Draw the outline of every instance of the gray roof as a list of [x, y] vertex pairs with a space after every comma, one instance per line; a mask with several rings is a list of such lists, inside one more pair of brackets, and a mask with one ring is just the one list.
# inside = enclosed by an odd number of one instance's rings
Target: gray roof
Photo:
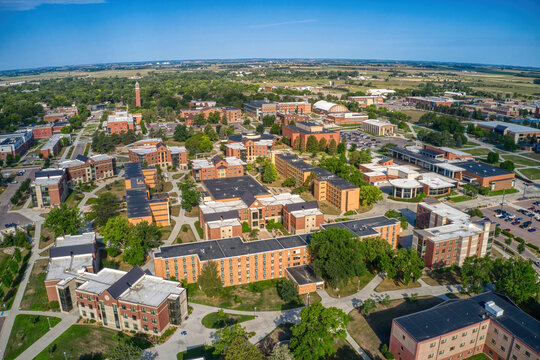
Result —
[[117, 281], [107, 289], [107, 290], [111, 296], [116, 299], [123, 293], [139, 280], [144, 275], [144, 271], [138, 266], [136, 266], [130, 270]]
[[258, 135], [243, 133], [241, 134], [236, 134], [232, 135], [227, 139], [234, 142], [242, 142], [242, 141], [248, 134], [250, 137], [250, 139], [255, 141], [262, 140], [273, 140], [277, 137], [271, 134], [256, 134]]
[[209, 213], [203, 214], [203, 218], [205, 222], [215, 221], [223, 219], [223, 220], [236, 219], [238, 218], [238, 211], [236, 210], [229, 210], [231, 211], [227, 211], [215, 213]]
[[201, 261], [206, 261], [266, 252], [309, 245], [309, 234], [302, 235], [294, 235], [290, 236], [245, 242], [239, 237], [191, 243], [182, 244], [167, 246], [161, 246], [158, 252], [153, 253], [155, 258], [170, 258], [197, 255]]
[[291, 212], [304, 209], [318, 209], [318, 202], [316, 201], [308, 201], [310, 202], [305, 202], [293, 203], [285, 205], [287, 211]]
[[[308, 131], [298, 127], [295, 125], [285, 125], [285, 127], [289, 128], [294, 131], [300, 133], [306, 134], [310, 134], [335, 133], [335, 131], [330, 130], [323, 128], [323, 130], [321, 131]], [[312, 123], [306, 123], [306, 125], [310, 125], [310, 127]]]
[[396, 219], [390, 218], [383, 216], [374, 217], [362, 219], [357, 219], [353, 220], [321, 225], [322, 229], [327, 229], [332, 227], [336, 227], [348, 230], [360, 238], [370, 236], [374, 236], [380, 233], [373, 228], [394, 225], [400, 222]]
[[50, 257], [51, 258], [63, 257], [67, 256], [78, 255], [93, 254], [95, 249], [93, 243], [89, 243], [85, 244], [75, 245], [69, 246], [55, 247], [51, 247], [49, 251]]
[[268, 190], [262, 185], [258, 183], [255, 179], [250, 176], [242, 176], [238, 177], [224, 178], [217, 179], [203, 180], [202, 182], [204, 186], [208, 191], [211, 197], [215, 200], [221, 200], [235, 198], [242, 198], [246, 192], [250, 192], [252, 196], [265, 195], [269, 194]]
[[142, 168], [141, 164], [137, 162], [131, 162], [129, 163], [125, 163], [124, 165], [125, 175], [125, 179], [127, 179], [139, 177], [143, 177]]
[[454, 164], [465, 169], [464, 171], [471, 174], [482, 177], [487, 177], [504, 175], [513, 174], [512, 172], [490, 165], [481, 162], [471, 161], [460, 162]]
[[304, 285], [316, 283], [322, 283], [325, 281], [321, 277], [317, 276], [313, 268], [309, 265], [299, 265], [301, 266], [289, 267], [285, 270], [290, 274], [294, 281], [299, 285]]
[[126, 202], [127, 218], [133, 218], [147, 216], [151, 216], [151, 212], [148, 197], [145, 189], [130, 189], [126, 191]]
[[[396, 318], [393, 320], [418, 342], [441, 336], [483, 321], [482, 315], [494, 321], [525, 343], [537, 352], [540, 352], [540, 322], [520, 309], [510, 300], [506, 296], [493, 292], [487, 292], [476, 296], [465, 299], [449, 300], [430, 309]], [[495, 317], [486, 311], [484, 304], [491, 300], [504, 311], [503, 315]]]

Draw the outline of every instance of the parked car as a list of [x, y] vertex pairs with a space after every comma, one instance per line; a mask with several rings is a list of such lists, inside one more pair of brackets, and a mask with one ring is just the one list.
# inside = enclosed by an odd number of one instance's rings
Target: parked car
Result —
[[510, 228], [505, 228], [507, 229], [503, 229], [503, 231], [508, 232], [512, 231], [511, 230]]
[[531, 207], [529, 207], [528, 210], [530, 211], [534, 211], [535, 209], [535, 207], [533, 206]]
[[518, 225], [522, 222], [518, 221], [514, 221], [513, 220], [512, 225]]
[[527, 231], [529, 232], [535, 232], [536, 230], [536, 228], [532, 228]]

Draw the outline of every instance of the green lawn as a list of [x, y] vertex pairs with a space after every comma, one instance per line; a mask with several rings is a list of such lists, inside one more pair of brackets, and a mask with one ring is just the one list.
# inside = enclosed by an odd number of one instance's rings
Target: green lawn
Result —
[[240, 315], [225, 313], [223, 317], [219, 316], [219, 312], [214, 312], [205, 316], [200, 322], [207, 328], [215, 329], [222, 328], [226, 326], [229, 326], [251, 320], [252, 320], [256, 317], [252, 315]]
[[117, 180], [105, 186], [105, 187], [97, 191], [96, 194], [98, 196], [101, 194], [106, 192], [110, 192], [120, 198], [124, 196], [125, 194], [125, 184], [124, 180]]
[[44, 283], [48, 261], [47, 259], [42, 259], [35, 262], [26, 288], [21, 303], [21, 308], [25, 310], [40, 311], [49, 311], [51, 310], [58, 311], [57, 302], [53, 302], [53, 306], [48, 300], [46, 289]]
[[182, 243], [195, 242], [196, 240], [195, 236], [190, 225], [186, 224], [183, 224], [181, 228], [177, 241], [178, 243]]
[[[532, 158], [527, 158], [515, 155], [503, 155], [504, 160], [509, 160], [513, 162], [513, 163], [517, 165], [530, 166], [540, 166], [540, 161], [536, 161]], [[524, 155], [526, 156], [528, 157], [528, 155]]]
[[68, 359], [83, 359], [102, 360], [106, 358], [108, 353], [117, 345], [119, 341], [128, 341], [143, 349], [153, 346], [149, 341], [143, 338], [130, 337], [129, 335], [110, 329], [99, 326], [89, 325], [74, 325], [69, 328], [52, 343], [33, 359], [36, 360], [64, 360], [64, 351]]
[[498, 190], [490, 191], [488, 194], [488, 196], [496, 196], [503, 195], [503, 193], [506, 195], [519, 192], [519, 190], [517, 189], [507, 189], [503, 190]]
[[456, 196], [452, 197], [449, 198], [450, 201], [456, 203], [471, 200], [475, 198], [469, 196], [463, 195], [460, 196]]
[[364, 288], [374, 277], [376, 275], [375, 273], [367, 272], [364, 276], [356, 277], [352, 279], [345, 285], [337, 289], [332, 288], [331, 286], [327, 284], [325, 289], [328, 294], [332, 297], [343, 297], [351, 295], [355, 293], [360, 289]]
[[524, 169], [519, 169], [520, 172], [530, 180], [539, 180], [540, 178], [540, 168], [526, 168]]
[[203, 231], [200, 225], [200, 222], [198, 221], [197, 220], [194, 224], [197, 231], [201, 239], [203, 238]]
[[422, 286], [417, 282], [410, 282], [406, 285], [400, 281], [387, 277], [374, 289], [377, 292], [383, 292], [395, 290], [399, 290], [412, 288], [416, 288]]
[[[13, 281], [10, 287], [2, 286], [3, 293], [3, 297], [0, 297], [0, 309], [5, 310], [10, 310], [14, 300], [28, 264], [30, 254], [28, 250], [24, 249], [22, 251], [22, 260], [18, 263], [19, 267], [17, 273], [13, 275]], [[6, 268], [1, 269], [3, 275], [3, 271], [8, 271], [6, 266]], [[8, 259], [12, 259], [10, 255]]]
[[[5, 360], [14, 359], [42, 336], [49, 331], [49, 323], [46, 316], [20, 314], [16, 316], [11, 332], [5, 352]], [[53, 327], [61, 321], [58, 317], [49, 317], [51, 327]]]
[[483, 353], [480, 353], [473, 355], [465, 359], [470, 360], [491, 360], [491, 358], [485, 354]]
[[69, 208], [73, 208], [78, 206], [77, 205], [81, 202], [85, 195], [77, 191], [72, 191], [68, 197], [66, 198], [65, 203]]
[[476, 148], [474, 149], [464, 149], [463, 151], [473, 155], [476, 156], [487, 155], [490, 151], [489, 149], [483, 148]]
[[213, 355], [214, 348], [210, 346], [202, 346], [193, 348], [177, 354], [177, 360], [186, 360], [198, 358], [203, 358], [206, 360], [222, 360], [221, 356], [217, 355]]

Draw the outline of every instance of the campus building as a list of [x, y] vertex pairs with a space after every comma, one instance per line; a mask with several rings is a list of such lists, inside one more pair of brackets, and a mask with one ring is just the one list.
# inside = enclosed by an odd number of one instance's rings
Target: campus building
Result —
[[282, 135], [290, 140], [291, 147], [294, 147], [296, 139], [299, 138], [300, 143], [300, 147], [304, 149], [306, 148], [308, 139], [310, 136], [314, 136], [319, 143], [322, 138], [325, 138], [328, 145], [333, 139], [338, 145], [340, 141], [340, 131], [338, 130], [332, 131], [324, 128], [324, 126], [311, 122], [299, 122], [294, 125], [286, 125], [282, 127]]
[[471, 183], [477, 183], [482, 187], [486, 187], [493, 191], [514, 188], [515, 182], [515, 175], [513, 172], [502, 169], [498, 167], [471, 160], [472, 161], [460, 162], [454, 164], [462, 168], [463, 168], [463, 181]]
[[141, 165], [145, 163], [148, 166], [153, 166], [158, 165], [163, 168], [172, 167], [183, 169], [187, 169], [187, 151], [185, 147], [181, 146], [168, 146], [163, 143], [162, 139], [158, 138], [153, 138], [134, 142], [128, 152], [130, 162], [139, 162]]
[[62, 139], [66, 139], [70, 142], [71, 138], [69, 134], [55, 134], [47, 140], [47, 142], [41, 147], [40, 152], [42, 155], [43, 159], [47, 159], [47, 158], [56, 156], [60, 151], [62, 147]]
[[367, 132], [373, 134], [377, 136], [395, 136], [396, 132], [397, 126], [387, 121], [384, 121], [372, 119], [369, 119], [362, 122], [362, 131]]
[[426, 150], [442, 154], [442, 158], [449, 160], [472, 160], [473, 158], [472, 154], [467, 153], [456, 149], [445, 147], [436, 147], [431, 145], [423, 144], [422, 147], [425, 151]]
[[242, 121], [242, 115], [241, 110], [235, 107], [215, 107], [215, 102], [205, 102], [208, 103], [213, 103], [213, 106], [205, 106], [193, 108], [180, 110], [180, 115], [184, 120], [185, 124], [188, 126], [196, 125], [194, 122], [194, 118], [202, 113], [206, 119], [209, 115], [213, 113], [218, 113], [221, 120], [222, 118], [226, 119], [228, 124], [234, 123], [238, 123]]
[[0, 134], [0, 159], [5, 161], [9, 153], [14, 159], [16, 155], [22, 155], [29, 149], [33, 142], [34, 138], [33, 132], [30, 128], [26, 130], [19, 130], [12, 133]]
[[57, 207], [66, 199], [68, 194], [67, 175], [63, 169], [49, 168], [36, 172], [34, 181], [30, 185], [32, 203], [33, 207], [40, 208], [53, 207]]
[[134, 116], [126, 111], [118, 111], [113, 114], [108, 115], [107, 120], [103, 122], [102, 127], [110, 134], [119, 134], [123, 132], [127, 132], [130, 130], [135, 130], [135, 120]]
[[277, 112], [276, 115], [276, 123], [283, 125], [288, 125], [292, 123], [300, 122], [305, 121], [307, 120], [307, 116], [294, 113], [287, 113]]
[[343, 113], [332, 113], [328, 114], [325, 120], [326, 122], [337, 125], [350, 125], [361, 124], [365, 121], [368, 120], [368, 116], [364, 114], [353, 112], [345, 112]]
[[431, 199], [418, 204], [416, 227], [421, 229], [413, 229], [413, 237], [412, 246], [424, 261], [426, 268], [435, 269], [454, 265], [462, 266], [466, 258], [474, 255], [482, 257], [491, 252], [495, 225], [488, 221], [472, 221], [468, 215], [445, 204], [440, 203], [435, 199]]
[[390, 337], [389, 350], [394, 354], [396, 359], [405, 360], [418, 360], [431, 359], [436, 360], [465, 359], [475, 354], [484, 353], [491, 359], [502, 360], [536, 360], [540, 358], [540, 322], [520, 309], [509, 299], [505, 296], [494, 292], [487, 292], [469, 298], [447, 300], [429, 309], [393, 319]]
[[52, 137], [53, 133], [53, 127], [55, 126], [51, 123], [47, 124], [39, 125], [32, 127], [33, 135], [35, 139]]
[[352, 101], [356, 102], [363, 108], [368, 106], [371, 105], [383, 104], [384, 100], [385, 99], [381, 96], [349, 96], [347, 101]]
[[277, 170], [280, 174], [286, 178], [295, 178], [298, 184], [303, 184], [313, 172], [315, 176], [313, 182], [314, 192], [314, 197], [319, 201], [327, 201], [342, 211], [356, 210], [359, 206], [359, 198], [360, 192], [359, 187], [322, 168], [313, 166], [300, 159], [296, 155], [285, 153], [281, 154], [276, 154], [273, 159]]
[[98, 249], [95, 232], [88, 232], [78, 235], [67, 235], [56, 238], [54, 244], [49, 250], [49, 262], [47, 268], [47, 273], [45, 279], [45, 286], [49, 303], [50, 301], [58, 301], [62, 312], [69, 312], [73, 307], [73, 302], [70, 300], [74, 298], [75, 290], [75, 283], [71, 284], [73, 277], [82, 272], [92, 272], [97, 271], [99, 262], [98, 253]]
[[265, 158], [270, 156], [272, 150], [273, 150], [276, 139], [275, 136], [268, 134], [237, 134], [229, 137], [228, 142], [225, 146], [226, 148], [226, 157], [235, 157], [240, 159], [245, 162], [253, 162], [259, 157]]
[[501, 135], [507, 135], [511, 136], [516, 144], [528, 142], [528, 140], [532, 138], [537, 142], [540, 140], [540, 129], [530, 127], [517, 124], [504, 122], [500, 121], [484, 121], [480, 122], [474, 122], [475, 126], [494, 132]]
[[65, 170], [67, 173], [68, 184], [72, 186], [93, 181], [103, 180], [111, 177], [116, 174], [116, 160], [113, 156], [105, 155], [94, 155], [89, 157], [81, 155], [78, 155], [74, 160], [67, 160], [59, 163], [59, 167]]
[[391, 245], [393, 249], [397, 248], [399, 241], [399, 236], [401, 232], [401, 224], [399, 220], [392, 218], [388, 218], [384, 216], [378, 216], [376, 217], [351, 220], [321, 225], [321, 228], [326, 229], [333, 227], [341, 228], [348, 230], [358, 237], [361, 241], [368, 238], [378, 237], [386, 241]]
[[312, 107], [310, 103], [306, 101], [301, 101], [303, 102], [281, 102], [277, 103], [277, 112], [288, 114], [296, 114], [300, 115], [309, 114], [311, 113]]
[[124, 166], [125, 170], [126, 204], [127, 216], [129, 223], [135, 225], [141, 222], [153, 223], [163, 226], [170, 226], [170, 221], [169, 196], [165, 193], [152, 193], [147, 189], [155, 187], [157, 169], [143, 169], [139, 163], [126, 163]]
[[282, 224], [287, 232], [295, 234], [307, 233], [316, 230], [324, 221], [324, 217], [318, 208], [317, 201], [305, 202], [300, 196], [287, 193], [272, 195], [269, 191], [250, 176], [243, 176], [234, 178], [207, 180], [203, 180], [203, 185], [208, 193], [199, 206], [199, 217], [204, 239], [217, 239], [238, 236], [242, 236], [242, 223], [246, 222], [252, 229], [263, 229], [269, 221]]
[[203, 159], [191, 160], [193, 178], [196, 180], [202, 180], [222, 178], [244, 176], [244, 172], [246, 164], [244, 161], [239, 158], [232, 156], [223, 158], [216, 155], [211, 160]]
[[453, 105], [455, 101], [452, 98], [448, 97], [406, 97], [405, 102], [412, 105], [421, 104], [432, 107], [440, 106], [444, 105], [445, 106], [449, 106]]
[[277, 111], [277, 103], [268, 101], [267, 98], [263, 100], [253, 100], [247, 103], [243, 103], [243, 110], [250, 115], [260, 119], [261, 118], [266, 115], [275, 115]]
[[314, 112], [321, 114], [340, 113], [348, 112], [348, 111], [347, 107], [343, 105], [330, 102], [324, 100], [320, 100], [314, 103], [312, 108]]
[[400, 199], [411, 199], [423, 193], [428, 197], [437, 197], [449, 194], [453, 188], [457, 188], [458, 182], [455, 180], [438, 175], [434, 173], [420, 173], [414, 172], [415, 175], [407, 177], [391, 178], [388, 180], [392, 187], [392, 197]]

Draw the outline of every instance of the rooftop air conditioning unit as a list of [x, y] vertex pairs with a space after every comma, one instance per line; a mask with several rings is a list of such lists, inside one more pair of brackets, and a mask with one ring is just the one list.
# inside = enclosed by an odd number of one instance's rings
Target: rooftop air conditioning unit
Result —
[[485, 303], [484, 307], [489, 313], [495, 317], [499, 317], [503, 315], [504, 311], [502, 308], [497, 305], [496, 305], [494, 301], [489, 301]]

